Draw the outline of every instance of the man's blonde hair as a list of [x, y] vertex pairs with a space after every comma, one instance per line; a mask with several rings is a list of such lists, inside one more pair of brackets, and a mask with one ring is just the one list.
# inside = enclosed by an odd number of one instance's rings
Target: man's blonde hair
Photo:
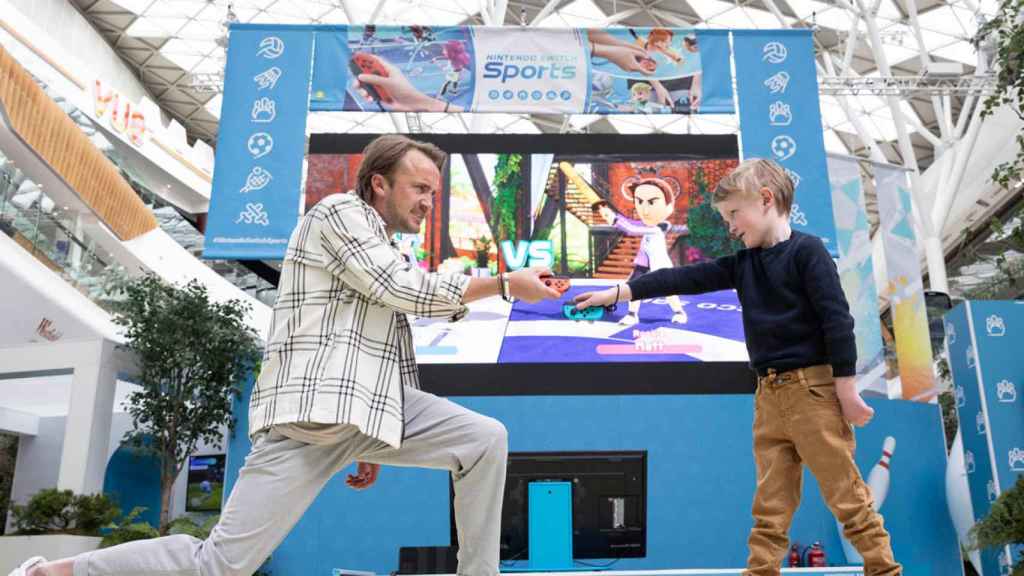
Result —
[[752, 158], [742, 162], [731, 172], [720, 180], [712, 196], [712, 202], [716, 204], [738, 195], [752, 197], [758, 195], [761, 188], [768, 188], [773, 194], [780, 214], [784, 215], [790, 212], [794, 195], [794, 186], [790, 177], [780, 165], [771, 160], [759, 158]]

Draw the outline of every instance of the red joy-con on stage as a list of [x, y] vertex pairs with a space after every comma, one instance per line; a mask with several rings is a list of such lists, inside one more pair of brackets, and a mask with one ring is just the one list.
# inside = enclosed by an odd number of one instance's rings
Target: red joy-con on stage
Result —
[[563, 294], [569, 290], [570, 286], [570, 280], [568, 277], [556, 276], [544, 276], [542, 279], [545, 285], [556, 290], [561, 294]]
[[[380, 59], [372, 54], [364, 52], [358, 52], [354, 54], [350, 64], [350, 68], [353, 74], [358, 77], [359, 74], [372, 74], [377, 76], [386, 77], [390, 76], [386, 67]], [[375, 101], [382, 101], [388, 103], [392, 103], [393, 99], [389, 92], [383, 87], [366, 83], [359, 83]]]

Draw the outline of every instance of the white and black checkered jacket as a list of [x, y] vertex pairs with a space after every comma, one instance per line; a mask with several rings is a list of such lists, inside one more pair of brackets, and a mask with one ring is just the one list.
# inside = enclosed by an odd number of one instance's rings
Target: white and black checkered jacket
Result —
[[353, 193], [328, 195], [303, 217], [290, 239], [283, 265], [263, 363], [250, 401], [249, 420], [250, 435], [274, 424], [306, 422], [355, 425], [366, 434], [398, 448], [403, 438], [403, 386], [420, 387], [410, 323], [406, 315], [460, 319], [468, 312], [461, 300], [470, 280], [464, 275], [428, 273], [408, 261], [388, 236], [381, 216]]

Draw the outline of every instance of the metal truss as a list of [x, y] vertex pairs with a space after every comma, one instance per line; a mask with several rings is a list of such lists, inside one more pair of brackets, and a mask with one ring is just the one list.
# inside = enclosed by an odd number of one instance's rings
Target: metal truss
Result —
[[883, 96], [887, 95], [900, 96], [927, 95], [987, 95], [994, 91], [996, 84], [995, 75], [990, 74], [953, 77], [901, 76], [879, 77], [825, 76], [819, 77], [819, 90], [822, 95], [859, 95], [866, 94]]

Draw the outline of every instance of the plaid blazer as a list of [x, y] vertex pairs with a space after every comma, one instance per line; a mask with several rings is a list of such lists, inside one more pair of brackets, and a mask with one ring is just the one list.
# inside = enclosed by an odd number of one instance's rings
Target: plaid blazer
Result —
[[261, 369], [252, 393], [249, 410], [249, 435], [276, 424], [307, 422], [326, 424], [354, 424], [365, 434], [399, 448], [404, 431], [403, 386], [419, 387], [418, 371], [408, 315], [461, 319], [468, 312], [461, 299], [470, 282], [468, 276], [425, 272], [403, 256], [387, 233], [381, 215], [353, 193], [329, 195], [312, 208], [301, 220], [289, 240]]

